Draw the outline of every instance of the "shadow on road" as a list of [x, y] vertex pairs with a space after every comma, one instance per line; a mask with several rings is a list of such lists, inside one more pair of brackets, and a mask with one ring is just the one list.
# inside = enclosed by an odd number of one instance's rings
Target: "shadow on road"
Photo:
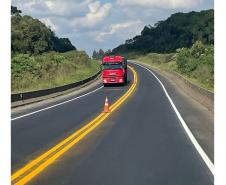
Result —
[[125, 87], [130, 85], [131, 81], [129, 80], [127, 80], [127, 82], [123, 84], [105, 84], [104, 87], [124, 87], [125, 85]]

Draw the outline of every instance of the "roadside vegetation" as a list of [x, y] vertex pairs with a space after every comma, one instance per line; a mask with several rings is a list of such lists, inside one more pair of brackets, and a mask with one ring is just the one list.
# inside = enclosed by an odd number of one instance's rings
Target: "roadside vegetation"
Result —
[[99, 72], [100, 66], [98, 62], [90, 59], [86, 53], [81, 51], [77, 51], [75, 46], [73, 46], [68, 38], [58, 38], [53, 31], [44, 24], [38, 20], [26, 15], [21, 15], [22, 11], [12, 6], [11, 9], [12, 33], [11, 44], [12, 51], [11, 66], [11, 81], [12, 93], [37, 90], [59, 86], [79, 81], [87, 78]]
[[11, 79], [12, 85], [12, 92], [21, 92], [30, 91], [48, 88], [59, 86], [79, 81], [87, 78], [95, 74], [99, 71], [100, 67], [99, 63], [97, 61], [91, 60], [85, 52], [73, 51], [63, 53], [53, 52], [44, 53], [36, 56], [27, 54], [17, 54], [12, 57], [12, 63], [11, 67], [12, 73]]
[[211, 91], [214, 91], [214, 9], [197, 12], [194, 11], [186, 13], [175, 13], [165, 20], [160, 21], [153, 25], [149, 25], [145, 26], [139, 35], [137, 35], [131, 39], [126, 40], [124, 44], [120, 45], [112, 50], [111, 54], [118, 54], [128, 58], [129, 59], [136, 59], [136, 60], [162, 70], [169, 70], [174, 71], [196, 84]]
[[214, 45], [205, 45], [198, 41], [190, 48], [185, 48], [177, 49], [176, 53], [164, 54], [151, 53], [144, 55], [138, 55], [140, 56], [133, 55], [129, 58], [135, 59], [140, 62], [161, 70], [168, 70], [176, 72], [180, 74], [187, 79], [200, 86], [211, 91], [215, 90], [214, 89]]

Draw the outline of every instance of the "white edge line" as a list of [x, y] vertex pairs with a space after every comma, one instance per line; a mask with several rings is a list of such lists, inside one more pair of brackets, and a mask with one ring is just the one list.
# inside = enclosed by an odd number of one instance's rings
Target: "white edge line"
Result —
[[67, 103], [78, 99], [88, 95], [97, 91], [101, 89], [102, 88], [104, 87], [102, 86], [94, 90], [79, 96], [72, 99], [70, 99], [66, 101], [50, 106], [39, 110], [28, 113], [17, 117], [11, 119], [11, 121], [12, 121], [25, 117], [41, 112], [55, 107], [62, 105]]
[[182, 117], [179, 112], [169, 95], [161, 81], [158, 78], [151, 70], [146, 67], [139, 64], [135, 62], [132, 62], [135, 64], [147, 70], [155, 77], [162, 87], [166, 95], [166, 96], [171, 104], [171, 105], [173, 108], [183, 127], [189, 137], [191, 141], [202, 158], [213, 175], [214, 175], [214, 166], [213, 164], [205, 152], [195, 138], [191, 131], [188, 127], [186, 123]]

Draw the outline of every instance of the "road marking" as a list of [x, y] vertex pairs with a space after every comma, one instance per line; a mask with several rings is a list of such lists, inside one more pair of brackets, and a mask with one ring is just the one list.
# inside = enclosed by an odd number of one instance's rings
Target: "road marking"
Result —
[[104, 89], [104, 91], [123, 91], [125, 89], [121, 88], [111, 88], [107, 89]]
[[214, 176], [214, 166], [213, 164], [207, 155], [198, 142], [195, 138], [191, 131], [188, 127], [186, 123], [179, 112], [165, 88], [163, 84], [159, 79], [151, 70], [146, 67], [134, 62], [133, 63], [147, 70], [155, 77], [162, 87], [165, 93], [165, 94], [174, 110], [181, 123], [183, 127], [190, 139], [193, 144], [198, 152], [209, 169]]
[[100, 87], [94, 90], [79, 96], [68, 100], [54, 105], [48, 107], [35, 111], [34, 111], [30, 113], [25, 114], [11, 119], [11, 121], [12, 121], [25, 117], [41, 112], [55, 107], [65, 104], [70, 102], [81, 98], [88, 95], [93, 93], [103, 88], [103, 86]]
[[100, 113], [97, 117], [80, 129], [68, 137], [52, 148], [26, 165], [13, 174], [11, 177], [12, 184], [18, 185], [22, 185], [27, 183], [28, 182], [42, 171], [48, 166], [53, 163], [53, 162], [67, 151], [73, 146], [81, 140], [99, 125], [110, 115], [133, 93], [137, 85], [137, 74], [135, 70], [129, 66], [133, 73], [134, 80], [128, 91], [122, 96], [112, 105], [110, 107], [110, 113]]

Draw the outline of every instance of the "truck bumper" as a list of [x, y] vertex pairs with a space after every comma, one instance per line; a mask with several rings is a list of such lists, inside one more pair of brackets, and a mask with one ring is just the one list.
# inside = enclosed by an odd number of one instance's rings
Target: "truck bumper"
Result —
[[123, 84], [125, 80], [124, 79], [123, 77], [108, 77], [106, 78], [102, 78], [103, 84]]

